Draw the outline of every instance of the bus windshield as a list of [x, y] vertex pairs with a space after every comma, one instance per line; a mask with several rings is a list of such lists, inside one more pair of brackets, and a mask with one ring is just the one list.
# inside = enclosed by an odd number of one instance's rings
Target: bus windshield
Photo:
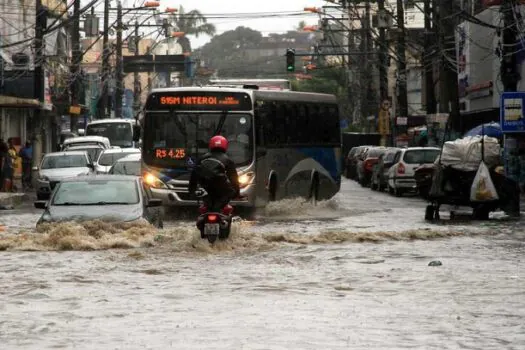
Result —
[[[251, 163], [253, 156], [253, 142], [252, 115], [245, 113], [228, 113], [223, 112], [199, 113], [180, 113], [173, 111], [171, 112], [147, 113], [145, 119], [145, 129], [150, 131], [144, 135], [144, 148], [145, 152], [144, 161], [148, 164], [158, 164], [168, 160], [171, 165], [179, 163], [181, 166], [186, 163], [180, 163], [189, 156], [196, 159], [208, 152], [208, 143], [210, 138], [218, 133], [229, 140], [228, 154], [237, 166], [243, 166]], [[221, 126], [221, 120], [224, 121]]]
[[86, 132], [86, 136], [98, 136], [107, 137], [110, 141], [111, 146], [127, 147], [133, 147], [133, 132], [132, 128], [131, 123], [127, 122], [123, 122], [121, 123], [102, 123], [88, 124]]

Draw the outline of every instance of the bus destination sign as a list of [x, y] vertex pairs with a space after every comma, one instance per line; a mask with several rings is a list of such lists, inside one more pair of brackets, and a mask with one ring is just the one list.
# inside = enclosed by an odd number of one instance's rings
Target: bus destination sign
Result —
[[248, 111], [253, 108], [250, 97], [247, 93], [237, 92], [221, 92], [199, 91], [182, 91], [178, 92], [161, 92], [152, 94], [146, 104], [146, 110], [151, 109], [168, 109], [191, 110], [223, 110]]

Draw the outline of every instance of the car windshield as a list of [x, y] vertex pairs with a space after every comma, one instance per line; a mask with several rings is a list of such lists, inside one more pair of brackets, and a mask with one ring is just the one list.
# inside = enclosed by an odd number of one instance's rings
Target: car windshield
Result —
[[86, 131], [86, 136], [99, 136], [106, 137], [110, 140], [110, 144], [115, 146], [126, 147], [131, 147], [133, 143], [133, 132], [132, 128], [131, 123], [127, 122], [123, 122], [121, 123], [103, 123], [89, 124]]
[[68, 149], [65, 151], [85, 151], [89, 154], [88, 155], [93, 162], [97, 160], [99, 156], [103, 149], [99, 147], [79, 148], [74, 147], [76, 148], [72, 149]]
[[88, 161], [85, 155], [77, 154], [72, 155], [65, 154], [67, 155], [53, 155], [45, 156], [42, 162], [41, 169], [69, 168], [78, 167], [87, 167]]
[[115, 163], [109, 172], [110, 174], [121, 175], [131, 175], [140, 176], [141, 172], [141, 166], [140, 161], [122, 161]]
[[113, 165], [116, 161], [131, 154], [130, 152], [106, 153], [105, 151], [100, 157], [99, 161], [98, 159], [98, 164], [102, 166], [109, 166]]
[[[183, 165], [188, 156], [198, 158], [207, 152], [209, 139], [216, 134], [226, 137], [229, 142], [228, 154], [237, 166], [248, 165], [252, 161], [253, 155], [252, 117], [248, 114], [202, 113], [150, 113], [145, 116], [145, 130], [149, 130], [144, 136], [144, 148], [146, 152], [143, 160], [148, 164], [162, 163], [168, 161], [170, 165], [177, 164]], [[180, 156], [158, 158], [156, 155], [157, 150], [164, 150]]]
[[440, 152], [439, 150], [409, 150], [404, 153], [403, 161], [408, 164], [418, 164], [433, 163], [436, 159]]
[[114, 181], [98, 180], [83, 181], [64, 182], [59, 185], [53, 198], [52, 205], [88, 205], [135, 204], [139, 203], [139, 197], [137, 183], [132, 180], [118, 180]]

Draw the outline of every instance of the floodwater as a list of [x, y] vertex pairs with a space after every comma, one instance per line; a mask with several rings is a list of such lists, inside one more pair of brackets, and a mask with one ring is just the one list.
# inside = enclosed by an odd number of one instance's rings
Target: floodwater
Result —
[[[31, 228], [38, 217], [34, 212], [0, 216], [0, 223], [6, 225], [0, 237], [0, 343], [3, 349], [357, 349], [525, 349], [525, 289], [523, 271], [525, 233], [520, 223], [501, 220], [485, 223], [455, 222], [432, 224], [423, 222], [424, 202], [415, 198], [396, 198], [364, 189], [346, 180], [338, 197], [314, 207], [297, 199], [275, 203], [262, 212], [257, 221], [238, 221], [229, 240], [212, 245], [201, 240], [190, 221], [170, 221], [164, 230], [156, 230], [143, 223], [112, 225], [96, 222], [82, 224], [61, 224], [42, 228], [36, 233]], [[430, 261], [441, 261], [441, 266], [429, 266]]]

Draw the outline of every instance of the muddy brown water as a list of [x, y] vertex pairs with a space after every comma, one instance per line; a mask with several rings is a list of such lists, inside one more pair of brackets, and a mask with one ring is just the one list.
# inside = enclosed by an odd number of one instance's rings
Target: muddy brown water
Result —
[[[164, 230], [157, 230], [143, 222], [115, 225], [95, 221], [83, 224], [67, 223], [42, 227], [37, 232], [29, 226], [14, 225], [0, 233], [0, 339], [1, 349], [49, 349], [53, 348], [100, 349], [420, 349], [525, 349], [525, 286], [523, 281], [524, 235], [519, 225], [487, 224], [431, 225], [422, 220], [422, 204], [410, 198], [398, 199], [353, 188], [353, 198], [342, 196], [314, 207], [297, 200], [282, 201], [267, 208], [258, 221], [237, 221], [229, 240], [212, 245], [200, 239], [191, 221], [171, 221]], [[433, 260], [441, 260], [442, 266], [427, 266]]]

